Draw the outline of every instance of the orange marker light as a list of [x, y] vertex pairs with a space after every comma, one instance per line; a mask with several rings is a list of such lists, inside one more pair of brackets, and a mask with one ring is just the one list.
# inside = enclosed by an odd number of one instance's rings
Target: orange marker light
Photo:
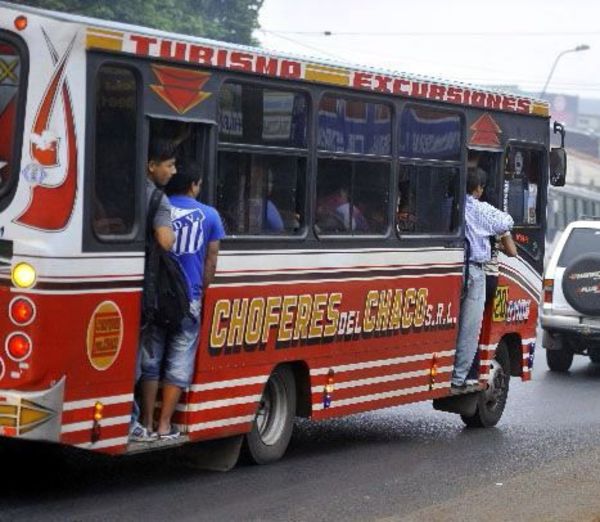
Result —
[[28, 22], [27, 18], [25, 16], [21, 15], [14, 20], [14, 25], [17, 30], [22, 31], [27, 28]]
[[32, 343], [28, 336], [22, 333], [14, 333], [9, 336], [6, 342], [6, 350], [9, 357], [13, 360], [19, 362], [24, 360], [30, 355], [32, 348]]
[[28, 298], [20, 297], [13, 300], [10, 305], [9, 310], [11, 319], [18, 325], [24, 325], [28, 324], [33, 320], [35, 312], [34, 304]]

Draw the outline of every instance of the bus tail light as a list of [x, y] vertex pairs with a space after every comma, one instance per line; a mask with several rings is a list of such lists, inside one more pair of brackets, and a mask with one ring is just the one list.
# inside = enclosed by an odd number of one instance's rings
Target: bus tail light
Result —
[[438, 371], [437, 363], [437, 359], [435, 355], [432, 358], [430, 370], [430, 381], [429, 386], [430, 390], [433, 389], [433, 388], [435, 384]]
[[34, 267], [28, 263], [24, 262], [19, 262], [21, 263], [16, 264], [12, 269], [11, 277], [14, 284], [19, 288], [30, 288], [35, 284], [37, 275]]
[[332, 399], [332, 395], [334, 388], [334, 373], [333, 369], [330, 369], [327, 376], [327, 380], [326, 384], [324, 388], [323, 405], [324, 409], [329, 408], [331, 404]]
[[36, 311], [34, 303], [29, 299], [25, 297], [17, 297], [12, 300], [9, 306], [9, 314], [12, 321], [19, 326], [23, 326], [31, 323], [35, 316], [35, 311]]
[[32, 343], [30, 337], [21, 332], [15, 332], [8, 336], [6, 343], [6, 351], [9, 358], [16, 362], [20, 362], [26, 359], [31, 354], [32, 348]]
[[544, 304], [550, 304], [552, 303], [554, 284], [554, 280], [552, 279], [544, 279], [543, 285], [544, 297]]

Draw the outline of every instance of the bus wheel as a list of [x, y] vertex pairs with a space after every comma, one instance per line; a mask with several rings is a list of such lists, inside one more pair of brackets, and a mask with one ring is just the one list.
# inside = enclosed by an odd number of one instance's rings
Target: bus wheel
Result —
[[507, 346], [502, 342], [497, 346], [495, 358], [491, 361], [489, 375], [486, 389], [480, 392], [477, 401], [477, 408], [474, 415], [470, 416], [461, 415], [463, 422], [469, 427], [494, 427], [499, 421], [505, 408], [509, 389], [510, 375], [510, 361]]
[[561, 349], [546, 350], [546, 358], [549, 369], [554, 372], [567, 372], [570, 368], [572, 364], [574, 355], [573, 351], [567, 348], [563, 348]]
[[280, 459], [286, 451], [292, 433], [296, 407], [296, 393], [294, 376], [292, 370], [285, 366], [280, 366], [273, 371], [265, 387], [251, 432], [246, 437], [246, 453], [252, 462], [259, 464], [266, 464]]

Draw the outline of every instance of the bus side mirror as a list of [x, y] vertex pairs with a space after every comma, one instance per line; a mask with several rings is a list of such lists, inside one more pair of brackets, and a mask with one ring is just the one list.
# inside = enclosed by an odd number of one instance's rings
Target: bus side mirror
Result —
[[566, 181], [567, 157], [565, 149], [561, 147], [562, 148], [552, 148], [550, 152], [550, 184], [557, 187], [564, 186]]

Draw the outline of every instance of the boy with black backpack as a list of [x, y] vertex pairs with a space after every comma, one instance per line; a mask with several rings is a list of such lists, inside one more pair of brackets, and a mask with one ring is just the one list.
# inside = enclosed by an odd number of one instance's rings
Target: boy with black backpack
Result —
[[[165, 254], [171, 250], [175, 240], [175, 236], [171, 223], [171, 206], [165, 194], [156, 188], [166, 185], [176, 173], [175, 157], [176, 149], [174, 143], [164, 140], [157, 140], [151, 143], [148, 158], [146, 185], [146, 200], [149, 217], [147, 225], [146, 258], [153, 249], [162, 250]], [[155, 441], [158, 437], [152, 430], [152, 417], [153, 411], [149, 411], [150, 397], [155, 396], [158, 385], [150, 382], [141, 381], [140, 385], [142, 398], [142, 424], [138, 420], [139, 411], [136, 401], [130, 433], [130, 440], [144, 442]], [[140, 347], [136, 372], [136, 382], [141, 378], [143, 353], [154, 333], [155, 327], [144, 306], [144, 313]], [[148, 282], [156, 286], [158, 281], [152, 281], [146, 266], [144, 286], [144, 305], [146, 304]]]
[[[166, 187], [171, 206], [171, 220], [175, 235], [175, 241], [171, 252], [183, 270], [189, 299], [189, 312], [177, 329], [162, 328], [154, 331], [151, 350], [144, 350], [142, 360], [142, 386], [148, 388], [151, 382], [158, 388], [158, 380], [162, 380], [162, 401], [157, 430], [158, 438], [164, 440], [173, 439], [180, 435], [178, 431], [170, 422], [182, 392], [192, 381], [194, 364], [199, 338], [202, 297], [205, 289], [212, 281], [215, 272], [220, 241], [225, 235], [220, 216], [214, 208], [197, 201], [201, 185], [201, 169], [197, 164], [189, 162], [182, 166], [177, 175], [170, 180]], [[154, 403], [144, 402], [144, 414], [145, 425], [148, 430], [152, 419]], [[152, 399], [157, 399], [155, 390]]]

